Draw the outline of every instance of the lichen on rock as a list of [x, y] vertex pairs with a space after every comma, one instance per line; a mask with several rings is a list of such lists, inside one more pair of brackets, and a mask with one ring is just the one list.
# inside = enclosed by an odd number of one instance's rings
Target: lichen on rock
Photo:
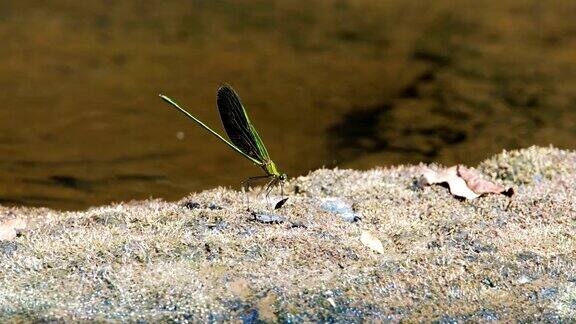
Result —
[[[513, 184], [517, 190], [512, 199], [502, 195], [483, 196], [471, 201], [454, 200], [448, 189], [440, 186], [418, 187], [413, 184], [423, 166], [403, 166], [362, 171], [321, 169], [288, 182], [290, 202], [279, 210], [286, 222], [260, 223], [247, 209], [242, 192], [220, 188], [192, 194], [178, 202], [152, 200], [123, 203], [75, 212], [59, 212], [47, 209], [14, 208], [0, 207], [0, 215], [25, 218], [29, 225], [25, 232], [0, 246], [0, 321], [240, 321], [340, 322], [422, 320], [457, 321], [515, 320], [528, 321], [568, 320], [576, 316], [574, 286], [576, 279], [576, 172], [576, 153], [557, 149], [532, 147], [528, 149], [503, 153], [487, 160], [478, 167], [485, 177]], [[321, 202], [335, 197], [347, 202], [362, 217], [354, 222], [318, 207]], [[264, 199], [251, 198], [251, 207], [261, 212], [274, 212]], [[379, 240], [377, 252], [365, 244]]]

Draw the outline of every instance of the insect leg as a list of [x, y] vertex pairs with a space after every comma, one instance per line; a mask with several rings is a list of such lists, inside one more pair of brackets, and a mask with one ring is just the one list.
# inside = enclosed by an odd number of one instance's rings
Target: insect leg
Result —
[[269, 203], [269, 196], [274, 187], [278, 182], [278, 179], [274, 177], [273, 179], [268, 182], [265, 188], [266, 188], [266, 195], [265, 195], [267, 203]]
[[260, 179], [267, 178], [270, 176], [268, 175], [264, 175], [262, 176], [257, 176], [251, 177], [243, 181], [242, 180], [241, 186], [242, 190], [245, 195], [248, 210], [250, 209], [249, 202], [249, 196], [246, 190], [250, 185], [253, 181]]

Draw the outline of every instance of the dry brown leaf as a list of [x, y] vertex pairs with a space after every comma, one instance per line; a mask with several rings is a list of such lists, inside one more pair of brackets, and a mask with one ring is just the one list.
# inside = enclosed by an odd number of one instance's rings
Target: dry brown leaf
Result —
[[470, 189], [462, 178], [458, 176], [457, 168], [458, 167], [454, 166], [440, 171], [435, 171], [429, 168], [425, 168], [423, 174], [424, 184], [428, 185], [435, 184], [443, 183], [447, 183], [449, 187], [450, 193], [455, 196], [461, 197], [467, 199], [474, 199], [480, 196]]
[[383, 254], [384, 252], [384, 248], [380, 240], [374, 236], [374, 235], [367, 231], [363, 231], [361, 235], [360, 240], [364, 245], [373, 250], [379, 253]]
[[511, 188], [507, 189], [493, 182], [483, 179], [479, 173], [460, 165], [458, 165], [442, 170], [436, 171], [426, 167], [423, 171], [422, 177], [424, 185], [447, 183], [451, 194], [455, 196], [471, 200], [488, 193], [504, 194], [508, 196], [511, 196], [513, 192]]
[[3, 222], [0, 225], [0, 241], [9, 241], [15, 239], [18, 233], [19, 233], [26, 228], [26, 223], [23, 219], [19, 218], [14, 218]]
[[457, 172], [460, 177], [464, 180], [469, 188], [476, 193], [480, 195], [490, 193], [499, 194], [503, 194], [511, 196], [513, 192], [511, 188], [506, 188], [498, 184], [488, 180], [483, 179], [480, 174], [461, 165], [457, 166]]

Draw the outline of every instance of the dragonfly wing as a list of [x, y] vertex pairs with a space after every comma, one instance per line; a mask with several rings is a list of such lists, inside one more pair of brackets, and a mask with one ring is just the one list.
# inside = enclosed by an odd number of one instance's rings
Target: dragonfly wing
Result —
[[255, 128], [251, 123], [238, 95], [230, 86], [224, 85], [218, 89], [217, 98], [217, 105], [224, 128], [230, 140], [246, 154], [255, 159], [264, 163], [270, 160], [268, 152]]

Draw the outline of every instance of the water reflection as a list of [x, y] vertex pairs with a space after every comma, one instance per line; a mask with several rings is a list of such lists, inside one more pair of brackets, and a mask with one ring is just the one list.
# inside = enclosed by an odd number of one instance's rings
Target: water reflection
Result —
[[465, 0], [448, 2], [343, 0], [287, 1], [105, 1], [75, 2], [60, 0], [46, 4], [31, 0], [0, 3], [0, 32], [3, 42], [0, 56], [0, 204], [76, 209], [109, 202], [154, 197], [177, 199], [192, 191], [223, 185], [238, 186], [241, 179], [255, 175], [252, 166], [159, 101], [157, 93], [168, 93], [209, 124], [220, 130], [214, 94], [219, 84], [230, 83], [239, 91], [275, 162], [292, 177], [321, 166], [366, 168], [379, 165], [425, 161], [474, 163], [501, 150], [537, 144], [574, 148], [576, 71], [572, 62], [576, 42], [573, 38], [575, 2], [563, 1], [547, 4], [518, 0], [471, 3]]

